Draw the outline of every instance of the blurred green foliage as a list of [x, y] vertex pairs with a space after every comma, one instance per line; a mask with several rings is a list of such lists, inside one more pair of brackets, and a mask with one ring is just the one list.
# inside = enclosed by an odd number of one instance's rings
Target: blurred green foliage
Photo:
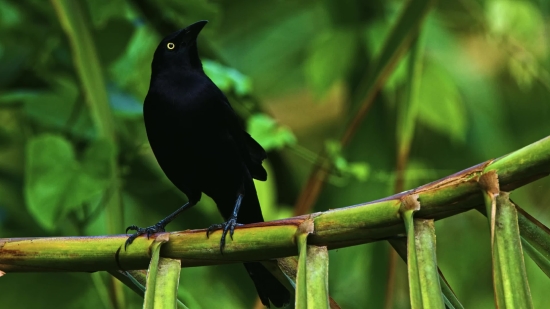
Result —
[[[398, 107], [406, 101], [411, 82], [407, 54], [396, 66], [350, 144], [343, 148], [334, 142], [343, 132], [355, 104], [363, 99], [361, 83], [377, 65], [376, 58], [404, 6], [404, 1], [329, 1], [269, 1], [85, 0], [74, 1], [87, 26], [72, 35], [89, 35], [99, 63], [113, 117], [99, 120], [116, 128], [116, 145], [99, 137], [98, 119], [94, 118], [85, 86], [77, 70], [78, 58], [51, 2], [35, 0], [0, 0], [0, 237], [16, 237], [107, 234], [112, 215], [104, 207], [113, 195], [123, 214], [115, 228], [121, 232], [130, 224], [151, 225], [184, 203], [186, 198], [165, 178], [149, 148], [141, 115], [141, 104], [148, 88], [152, 53], [163, 36], [202, 18], [210, 21], [198, 40], [206, 74], [225, 92], [248, 130], [269, 151], [267, 183], [256, 183], [265, 217], [269, 220], [291, 216], [294, 203], [320, 152], [325, 150], [334, 166], [313, 211], [341, 207], [383, 197], [395, 192]], [[462, 0], [439, 2], [425, 21], [422, 28], [421, 71], [413, 81], [419, 85], [412, 143], [404, 176], [404, 189], [409, 189], [488, 159], [498, 157], [550, 134], [550, 4], [545, 0]], [[488, 226], [484, 217], [471, 211], [436, 223], [439, 265], [464, 307], [493, 307]], [[4, 307], [36, 308], [137, 308], [143, 301], [127, 288], [121, 294], [104, 275], [42, 274], [8, 274], [0, 279]], [[384, 242], [330, 251], [330, 295], [344, 308], [383, 307], [388, 277], [388, 246]], [[256, 303], [254, 288], [240, 265], [182, 269], [179, 296], [189, 308], [250, 308]], [[550, 203], [549, 180], [543, 179], [513, 193], [512, 199], [544, 223], [550, 223], [550, 213], [542, 207]], [[202, 202], [169, 226], [170, 230], [202, 228], [221, 220], [212, 201], [204, 196]], [[550, 281], [529, 259], [525, 259], [535, 306], [543, 308]], [[393, 292], [393, 308], [409, 308], [405, 264], [398, 261]]]

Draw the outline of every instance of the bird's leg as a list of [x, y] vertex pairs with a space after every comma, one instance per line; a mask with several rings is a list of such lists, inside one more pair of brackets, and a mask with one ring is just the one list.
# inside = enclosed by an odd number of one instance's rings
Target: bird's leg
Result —
[[220, 242], [220, 251], [223, 255], [223, 250], [225, 246], [225, 242], [226, 236], [229, 230], [231, 239], [233, 239], [234, 230], [236, 226], [239, 226], [243, 224], [237, 223], [237, 218], [240, 206], [243, 198], [243, 194], [239, 194], [239, 195], [236, 201], [234, 209], [232, 214], [226, 222], [219, 224], [214, 224], [210, 226], [207, 230], [207, 238], [213, 230], [223, 228], [222, 236]]
[[144, 228], [141, 228], [135, 225], [132, 225], [126, 228], [126, 234], [130, 230], [135, 230], [136, 232], [130, 236], [126, 241], [125, 245], [125, 249], [138, 237], [146, 234], [148, 239], [152, 234], [159, 232], [165, 232], [165, 226], [169, 223], [182, 212], [187, 209], [195, 205], [188, 202], [168, 216], [157, 223], [155, 225]]

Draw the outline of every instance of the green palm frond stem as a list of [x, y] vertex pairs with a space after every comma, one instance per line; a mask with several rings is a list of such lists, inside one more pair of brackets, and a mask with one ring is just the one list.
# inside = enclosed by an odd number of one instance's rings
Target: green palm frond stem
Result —
[[[233, 240], [229, 242], [222, 256], [219, 252], [219, 232], [214, 232], [211, 238], [206, 238], [205, 230], [192, 230], [169, 233], [169, 242], [163, 245], [160, 252], [160, 256], [181, 260], [182, 267], [231, 263], [253, 260], [263, 260], [298, 255], [295, 236], [300, 225], [306, 220], [313, 219], [314, 231], [308, 238], [308, 244], [322, 246], [332, 249], [356, 245], [386, 239], [406, 232], [400, 215], [401, 201], [406, 197], [416, 193], [422, 206], [414, 217], [439, 220], [483, 205], [484, 201], [478, 180], [485, 171], [494, 171], [499, 177], [500, 190], [509, 191], [550, 174], [550, 136], [541, 140], [498, 159], [485, 162], [421, 187], [372, 202], [282, 220], [245, 225], [237, 229]], [[29, 272], [122, 270], [143, 269], [147, 268], [151, 257], [149, 249], [155, 237], [148, 239], [140, 236], [126, 252], [123, 247], [127, 235], [112, 236], [31, 238], [18, 238], [0, 239], [0, 270], [7, 272]]]

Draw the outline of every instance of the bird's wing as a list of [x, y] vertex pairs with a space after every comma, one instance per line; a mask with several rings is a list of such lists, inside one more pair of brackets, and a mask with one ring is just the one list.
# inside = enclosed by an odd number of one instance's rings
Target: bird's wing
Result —
[[246, 164], [253, 178], [263, 181], [267, 180], [267, 173], [262, 165], [262, 161], [267, 158], [267, 154], [261, 145], [255, 140], [246, 131], [242, 130], [243, 135], [246, 149], [250, 156], [250, 164]]
[[225, 96], [222, 94], [223, 98], [222, 111], [222, 117], [227, 128], [233, 139], [235, 140], [247, 167], [252, 177], [258, 180], [265, 181], [267, 178], [267, 173], [262, 165], [262, 161], [267, 158], [266, 152], [260, 144], [250, 136], [247, 132], [243, 130], [239, 122], [236, 114]]

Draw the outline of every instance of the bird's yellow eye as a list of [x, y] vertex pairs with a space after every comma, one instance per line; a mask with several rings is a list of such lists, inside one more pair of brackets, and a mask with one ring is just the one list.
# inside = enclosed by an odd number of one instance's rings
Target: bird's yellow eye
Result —
[[167, 48], [171, 50], [173, 50], [175, 48], [175, 44], [171, 42], [167, 44]]

